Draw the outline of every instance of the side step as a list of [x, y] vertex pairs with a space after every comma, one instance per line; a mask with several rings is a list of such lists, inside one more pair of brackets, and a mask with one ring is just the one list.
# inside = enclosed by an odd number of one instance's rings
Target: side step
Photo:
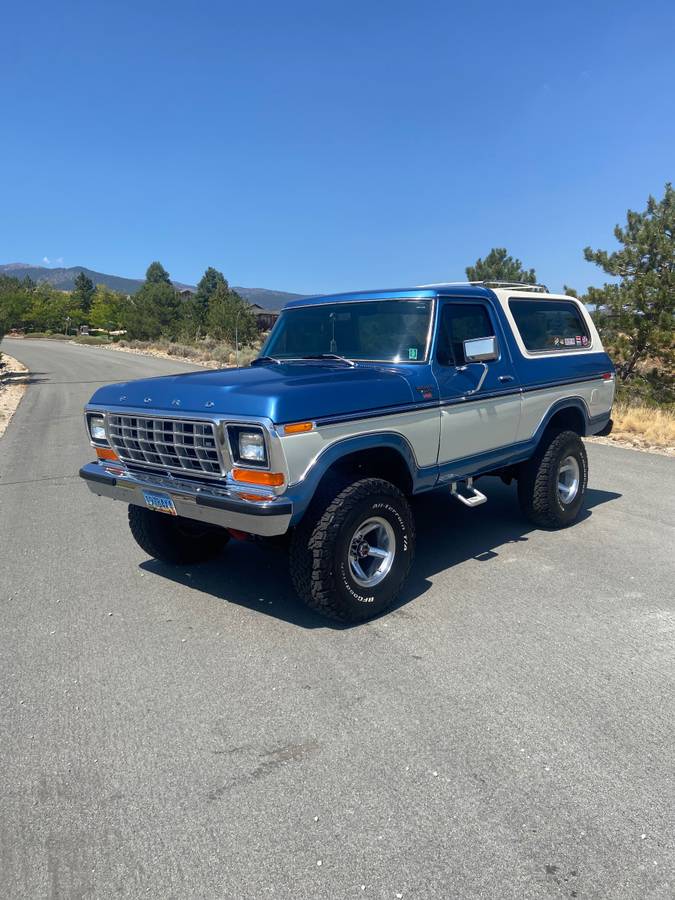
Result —
[[470, 494], [459, 493], [457, 481], [451, 483], [451, 495], [465, 505], [471, 508], [478, 506], [486, 502], [488, 498], [473, 486], [473, 477], [466, 478], [466, 489]]

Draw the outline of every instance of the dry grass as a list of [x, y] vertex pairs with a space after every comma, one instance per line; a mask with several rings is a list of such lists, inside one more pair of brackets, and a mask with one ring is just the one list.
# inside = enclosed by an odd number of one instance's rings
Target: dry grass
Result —
[[618, 402], [613, 408], [612, 415], [614, 423], [612, 434], [609, 438], [601, 438], [595, 439], [603, 442], [627, 445], [642, 449], [657, 450], [675, 456], [675, 408], [651, 407], [639, 404]]
[[[207, 338], [194, 345], [184, 344], [161, 339], [155, 342], [150, 342], [135, 340], [121, 340], [114, 343], [102, 345], [107, 349], [171, 359], [184, 362], [189, 362], [209, 368], [217, 368], [232, 367], [236, 365], [236, 356], [234, 348], [226, 343]], [[260, 349], [259, 341], [256, 345], [240, 348], [239, 359], [240, 366], [246, 366], [259, 355]]]
[[658, 446], [670, 446], [675, 447], [675, 409], [657, 408], [628, 404], [617, 404], [613, 412], [614, 426], [616, 431], [632, 435], [637, 435]]

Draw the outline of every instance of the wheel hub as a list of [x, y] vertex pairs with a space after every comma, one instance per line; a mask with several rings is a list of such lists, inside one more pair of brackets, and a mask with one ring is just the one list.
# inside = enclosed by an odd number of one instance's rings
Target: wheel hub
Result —
[[579, 491], [580, 479], [580, 467], [578, 461], [575, 457], [570, 455], [562, 460], [558, 470], [557, 487], [559, 499], [563, 505], [568, 505], [573, 502]]
[[371, 549], [370, 544], [366, 541], [362, 541], [358, 543], [355, 549], [356, 556], [360, 559], [365, 559], [369, 554]]
[[379, 584], [389, 573], [393, 564], [396, 550], [396, 540], [393, 528], [386, 519], [379, 517], [372, 517], [360, 524], [355, 531], [349, 544], [348, 559], [350, 575], [359, 586], [366, 588], [372, 588]]

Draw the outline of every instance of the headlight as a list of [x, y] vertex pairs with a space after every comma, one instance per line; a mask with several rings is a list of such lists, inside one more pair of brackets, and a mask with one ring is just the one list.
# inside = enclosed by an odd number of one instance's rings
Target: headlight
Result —
[[242, 432], [239, 433], [238, 443], [239, 449], [239, 455], [242, 460], [246, 460], [254, 462], [263, 463], [266, 461], [264, 438], [262, 434], [257, 432]]
[[105, 428], [105, 424], [103, 416], [97, 415], [91, 415], [88, 420], [90, 435], [93, 441], [98, 442], [107, 442]]
[[262, 429], [242, 426], [230, 426], [229, 431], [231, 448], [235, 462], [259, 466], [267, 466], [268, 462], [265, 439]]

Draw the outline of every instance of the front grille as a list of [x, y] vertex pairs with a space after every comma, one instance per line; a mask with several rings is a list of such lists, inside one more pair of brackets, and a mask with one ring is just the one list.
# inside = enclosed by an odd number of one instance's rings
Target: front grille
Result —
[[215, 425], [210, 422], [180, 420], [127, 415], [108, 414], [108, 436], [112, 447], [123, 462], [164, 468], [185, 473], [189, 472], [218, 478], [224, 474], [216, 437]]

